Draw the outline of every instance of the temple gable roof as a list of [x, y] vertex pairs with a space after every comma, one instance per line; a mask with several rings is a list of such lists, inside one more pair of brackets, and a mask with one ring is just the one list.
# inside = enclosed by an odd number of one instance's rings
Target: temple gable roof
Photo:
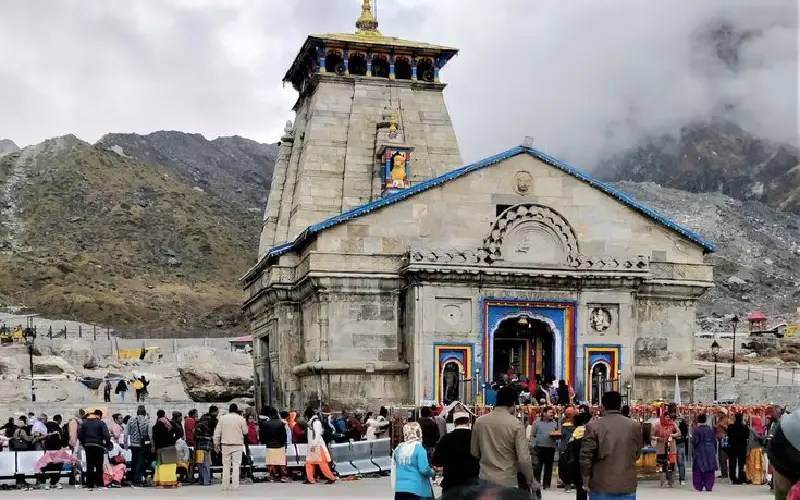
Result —
[[274, 247], [252, 268], [240, 279], [243, 281], [249, 279], [266, 266], [269, 260], [301, 247], [318, 233], [330, 228], [370, 213], [376, 210], [402, 201], [475, 171], [496, 165], [503, 161], [518, 155], [527, 154], [554, 168], [558, 169], [567, 174], [610, 196], [625, 205], [660, 225], [679, 234], [690, 241], [702, 247], [704, 253], [715, 253], [718, 247], [697, 233], [680, 225], [633, 198], [628, 194], [590, 176], [584, 172], [538, 150], [523, 144], [503, 152], [451, 171], [437, 177], [418, 183], [407, 189], [399, 191], [311, 225], [292, 241]]

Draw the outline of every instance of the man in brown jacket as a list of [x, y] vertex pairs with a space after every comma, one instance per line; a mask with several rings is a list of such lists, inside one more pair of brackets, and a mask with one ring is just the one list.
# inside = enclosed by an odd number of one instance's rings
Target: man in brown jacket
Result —
[[498, 390], [496, 405], [492, 412], [477, 419], [473, 427], [471, 441], [471, 454], [480, 461], [479, 479], [502, 486], [516, 488], [520, 486], [519, 473], [524, 477], [524, 483], [531, 491], [537, 491], [541, 488], [535, 479], [524, 426], [513, 414], [518, 398], [518, 393], [513, 387], [507, 386]]
[[587, 425], [580, 452], [580, 470], [583, 480], [583, 488], [590, 492], [591, 500], [636, 500], [637, 474], [636, 461], [643, 445], [643, 437], [640, 424], [622, 415], [620, 411], [622, 402], [621, 393], [613, 391], [605, 393], [602, 397], [602, 405], [605, 411], [604, 416]]

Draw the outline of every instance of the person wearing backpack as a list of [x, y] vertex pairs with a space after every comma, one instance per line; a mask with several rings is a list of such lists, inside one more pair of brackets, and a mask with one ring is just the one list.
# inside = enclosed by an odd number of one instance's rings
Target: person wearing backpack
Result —
[[578, 411], [571, 407], [567, 407], [564, 411], [563, 421], [561, 425], [561, 437], [558, 442], [558, 472], [560, 481], [563, 483], [565, 492], [570, 490], [573, 482], [573, 478], [569, 476], [569, 470], [565, 463], [567, 455], [566, 450], [575, 429], [574, 419]]
[[563, 467], [566, 478], [565, 481], [569, 480], [576, 492], [576, 500], [587, 500], [587, 492], [583, 487], [583, 481], [580, 472], [579, 464], [581, 447], [587, 424], [591, 421], [591, 414], [587, 412], [581, 412], [574, 416], [573, 421], [574, 429], [565, 448], [563, 460], [559, 462], [559, 471]]
[[103, 466], [106, 451], [111, 449], [111, 438], [109, 430], [107, 426], [102, 420], [102, 411], [98, 409], [87, 417], [83, 422], [80, 429], [78, 439], [85, 451], [86, 457], [86, 487], [90, 490], [104, 486], [103, 477]]

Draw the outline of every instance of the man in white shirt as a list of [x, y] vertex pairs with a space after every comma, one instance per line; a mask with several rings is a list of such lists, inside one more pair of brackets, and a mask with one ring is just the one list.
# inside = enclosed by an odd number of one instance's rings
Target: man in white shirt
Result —
[[248, 432], [246, 420], [238, 412], [238, 406], [233, 402], [229, 408], [229, 412], [220, 418], [213, 435], [214, 448], [221, 453], [223, 470], [222, 475], [222, 490], [236, 491], [239, 487], [241, 460], [245, 442], [245, 438]]

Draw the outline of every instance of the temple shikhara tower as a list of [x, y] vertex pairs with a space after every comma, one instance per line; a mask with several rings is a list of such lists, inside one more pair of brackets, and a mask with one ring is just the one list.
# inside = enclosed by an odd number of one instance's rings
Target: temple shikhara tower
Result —
[[323, 402], [338, 408], [459, 399], [470, 402], [494, 400], [489, 384], [504, 373], [567, 381], [581, 400], [596, 401], [605, 390], [617, 390], [636, 399], [671, 397], [677, 374], [687, 401], [691, 395], [691, 380], [702, 375], [693, 365], [696, 300], [713, 284], [712, 267], [703, 261], [714, 245], [613, 188], [534, 148], [531, 141], [472, 164], [463, 165], [443, 94], [442, 70], [458, 51], [454, 48], [386, 36], [380, 31], [368, 0], [364, 0], [354, 33], [309, 35], [284, 77], [298, 92], [294, 122], [286, 125], [264, 217], [257, 262], [241, 279], [247, 297], [245, 307], [254, 337], [258, 403], [298, 408]]
[[424, 180], [435, 177], [462, 165], [454, 130], [445, 105], [440, 71], [458, 51], [453, 48], [409, 41], [382, 35], [372, 14], [369, 1], [365, 0], [354, 33], [315, 35], [309, 36], [284, 77], [299, 93], [295, 123], [287, 125], [275, 171], [259, 251], [259, 258], [275, 245], [294, 239], [308, 226]]

